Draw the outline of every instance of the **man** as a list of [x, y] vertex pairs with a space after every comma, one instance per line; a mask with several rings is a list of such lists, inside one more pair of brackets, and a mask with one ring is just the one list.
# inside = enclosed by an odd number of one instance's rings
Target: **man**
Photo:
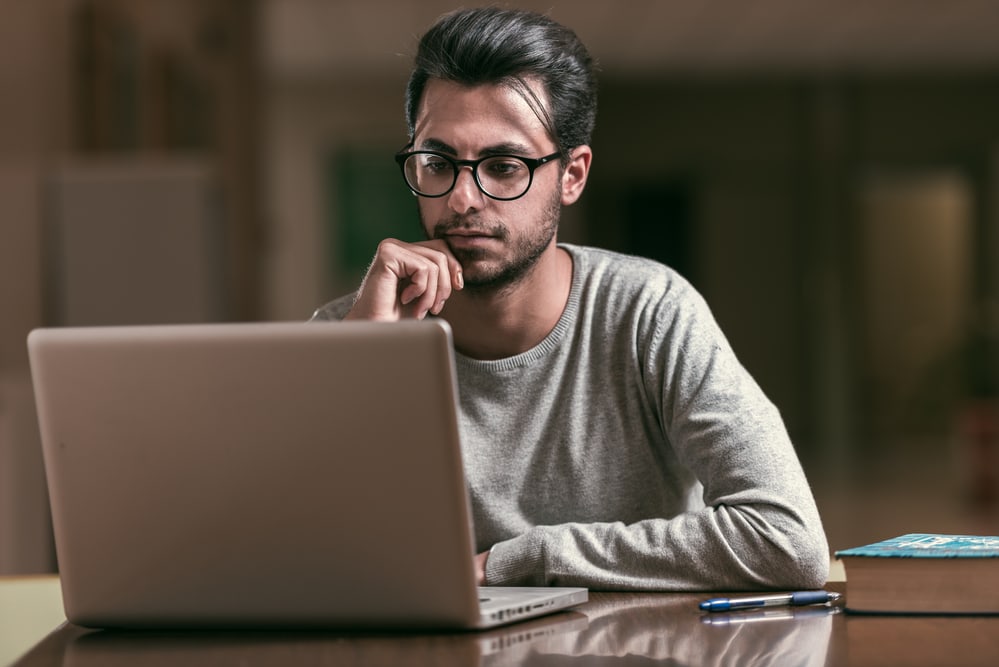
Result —
[[422, 37], [406, 95], [410, 143], [396, 158], [417, 203], [427, 242], [382, 241], [358, 291], [320, 308], [313, 319], [394, 319], [439, 316], [451, 323], [456, 347], [464, 457], [478, 545], [477, 567], [480, 583], [491, 585], [579, 585], [612, 590], [686, 590], [819, 587], [828, 575], [828, 548], [814, 501], [779, 414], [736, 359], [701, 298], [677, 273], [653, 261], [556, 243], [560, 209], [578, 200], [589, 176], [596, 99], [592, 60], [572, 31], [538, 14], [492, 8], [459, 11], [443, 17]]

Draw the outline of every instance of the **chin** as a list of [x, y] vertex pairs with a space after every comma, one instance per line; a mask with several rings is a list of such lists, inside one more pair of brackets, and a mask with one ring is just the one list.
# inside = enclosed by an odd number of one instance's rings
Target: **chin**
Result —
[[463, 280], [466, 287], [487, 287], [493, 285], [502, 275], [502, 271], [498, 270], [494, 267], [486, 267], [473, 263], [469, 264], [463, 263]]

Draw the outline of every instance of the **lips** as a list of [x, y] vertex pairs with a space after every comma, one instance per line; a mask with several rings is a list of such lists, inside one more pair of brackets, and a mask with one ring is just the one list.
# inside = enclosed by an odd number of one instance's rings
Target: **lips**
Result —
[[434, 230], [434, 238], [443, 239], [454, 253], [460, 253], [466, 259], [470, 258], [469, 252], [479, 256], [483, 253], [495, 251], [496, 245], [504, 243], [507, 239], [506, 229], [501, 224], [489, 225], [469, 220], [451, 220], [438, 224]]
[[483, 230], [465, 229], [453, 229], [448, 231], [444, 234], [449, 237], [476, 238], [495, 238], [495, 235], [492, 234]]
[[472, 250], [484, 251], [486, 246], [499, 242], [494, 236], [480, 234], [460, 233], [449, 233], [444, 237], [447, 243], [453, 252]]

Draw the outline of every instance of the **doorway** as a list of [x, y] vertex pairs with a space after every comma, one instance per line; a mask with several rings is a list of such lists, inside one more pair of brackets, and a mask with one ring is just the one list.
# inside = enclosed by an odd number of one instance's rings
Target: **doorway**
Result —
[[906, 435], [943, 433], [950, 425], [953, 408], [963, 388], [963, 353], [973, 294], [974, 239], [973, 183], [958, 169], [877, 171], [864, 179], [859, 190], [859, 259], [863, 290], [861, 314], [861, 405], [866, 406], [868, 432], [877, 439]]

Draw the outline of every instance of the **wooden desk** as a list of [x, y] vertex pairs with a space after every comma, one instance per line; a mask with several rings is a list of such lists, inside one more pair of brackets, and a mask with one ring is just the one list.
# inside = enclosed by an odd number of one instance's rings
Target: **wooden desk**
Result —
[[[402, 633], [347, 633], [93, 632], [67, 625], [39, 633], [37, 643], [14, 665], [18, 667], [61, 665], [243, 665], [247, 666], [299, 664], [314, 665], [488, 666], [493, 665], [648, 665], [659, 663], [682, 665], [957, 665], [999, 665], [999, 617], [861, 617], [822, 608], [803, 608], [737, 616], [703, 615], [696, 606], [705, 595], [593, 593], [589, 602], [575, 610], [485, 633], [406, 634]], [[845, 585], [835, 581], [828, 588], [842, 592]], [[5, 596], [5, 583], [0, 579], [0, 601]]]

